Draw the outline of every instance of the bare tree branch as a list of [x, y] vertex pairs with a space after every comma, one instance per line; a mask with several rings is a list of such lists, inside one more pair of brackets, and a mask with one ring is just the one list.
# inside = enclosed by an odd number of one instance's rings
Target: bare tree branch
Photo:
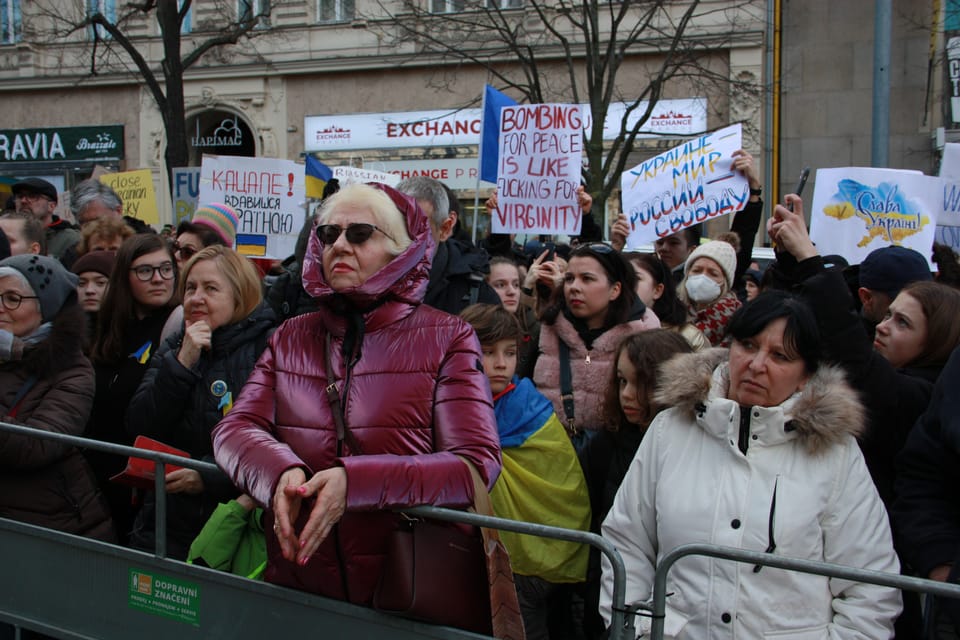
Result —
[[[587, 163], [583, 177], [594, 200], [602, 204], [618, 187], [619, 177], [658, 100], [663, 98], [668, 86], [679, 81], [717, 95], [730, 90], [735, 81], [709, 67], [729, 48], [734, 37], [743, 37], [740, 12], [747, 11], [747, 22], [755, 21], [750, 12], [763, 16], [759, 0], [688, 0], [680, 3], [675, 0], [526, 0], [521, 8], [504, 8], [498, 0], [466, 0], [462, 12], [434, 13], [420, 0], [380, 0], [378, 14], [364, 17], [383, 40], [398, 47], [416, 43], [410, 60], [422, 63], [425, 56], [437, 60], [437, 76], [466, 65], [484, 70], [490, 82], [533, 103], [564, 101], [589, 104], [593, 123], [583, 137]], [[620, 133], [611, 141], [603, 141], [604, 124], [612, 104], [619, 101], [626, 103]], [[624, 78], [621, 72], [626, 61], [637, 78]]]

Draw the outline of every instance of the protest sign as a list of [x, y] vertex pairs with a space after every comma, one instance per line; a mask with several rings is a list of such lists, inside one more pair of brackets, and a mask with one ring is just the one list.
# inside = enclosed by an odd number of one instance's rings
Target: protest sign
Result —
[[848, 167], [817, 170], [816, 185], [810, 210], [811, 227], [810, 235], [821, 255], [835, 254], [843, 256], [852, 264], [859, 264], [872, 251], [892, 244], [917, 250], [929, 261], [941, 202], [939, 198], [941, 179], [912, 171]]
[[374, 182], [386, 184], [394, 188], [401, 180], [400, 176], [390, 173], [355, 167], [339, 166], [333, 168], [333, 177], [339, 180], [341, 187], [353, 183], [365, 183]]
[[200, 178], [199, 203], [221, 202], [233, 208], [238, 213], [237, 253], [252, 257], [283, 259], [293, 254], [297, 236], [306, 217], [302, 205], [305, 198], [304, 167], [290, 160], [280, 159], [203, 155]]
[[938, 224], [935, 234], [935, 241], [940, 244], [946, 244], [956, 251], [960, 251], [960, 143], [945, 143], [940, 168], [940, 175], [942, 182], [943, 205], [938, 218]]
[[742, 210], [749, 200], [749, 184], [745, 176], [732, 168], [733, 162], [732, 153], [741, 148], [742, 126], [737, 124], [693, 139], [645, 161], [621, 175], [621, 194], [623, 209], [631, 228], [626, 247], [636, 247], [679, 232], [689, 227]]
[[197, 207], [199, 195], [200, 173], [200, 167], [172, 168], [172, 180], [173, 186], [172, 191], [174, 210], [174, 227], [182, 221], [191, 219]]
[[159, 224], [159, 216], [151, 169], [140, 169], [131, 171], [101, 175], [99, 178], [100, 182], [111, 187], [123, 201], [123, 214], [140, 220], [148, 224]]
[[577, 194], [581, 176], [583, 128], [582, 109], [579, 105], [549, 104], [504, 106], [501, 111], [498, 176], [498, 209], [493, 212], [491, 223], [493, 233], [579, 234], [582, 220]]

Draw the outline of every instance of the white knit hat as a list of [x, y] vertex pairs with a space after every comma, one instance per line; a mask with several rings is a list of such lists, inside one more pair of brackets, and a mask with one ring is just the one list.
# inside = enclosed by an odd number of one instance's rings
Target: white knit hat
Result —
[[697, 259], [704, 257], [710, 258], [720, 266], [726, 278], [728, 288], [732, 288], [735, 271], [736, 271], [737, 259], [736, 251], [732, 245], [725, 241], [719, 240], [713, 240], [698, 246], [690, 255], [686, 261], [684, 267], [684, 276], [688, 274], [690, 267], [694, 264]]

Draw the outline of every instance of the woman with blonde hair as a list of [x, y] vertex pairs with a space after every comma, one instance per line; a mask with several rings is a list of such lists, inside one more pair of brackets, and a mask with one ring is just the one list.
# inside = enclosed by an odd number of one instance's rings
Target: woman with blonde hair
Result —
[[[269, 306], [262, 303], [258, 274], [250, 261], [225, 246], [215, 245], [201, 250], [186, 263], [180, 285], [184, 311], [184, 329], [165, 339], [127, 410], [126, 427], [130, 436], [145, 435], [189, 452], [191, 457], [212, 462], [211, 432], [216, 423], [228, 412], [251, 372], [273, 329], [275, 317]], [[167, 546], [170, 557], [185, 559], [191, 543], [219, 503], [235, 497], [239, 494], [223, 472], [201, 473], [191, 469], [179, 469], [166, 474], [166, 488], [168, 493]], [[155, 545], [152, 493], [135, 522], [131, 543], [135, 547], [151, 551]]]

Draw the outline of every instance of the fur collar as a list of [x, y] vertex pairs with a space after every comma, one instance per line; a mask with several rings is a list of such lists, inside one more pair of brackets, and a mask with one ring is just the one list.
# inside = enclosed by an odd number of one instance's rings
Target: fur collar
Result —
[[[865, 413], [856, 393], [847, 383], [843, 371], [838, 367], [821, 365], [802, 390], [784, 403], [785, 414], [810, 453], [819, 453], [851, 436], [858, 437], [864, 429]], [[676, 357], [661, 365], [655, 401], [666, 407], [677, 407], [693, 420], [698, 407], [711, 401], [711, 388], [718, 383], [727, 384], [726, 369], [728, 350], [716, 348]], [[713, 396], [725, 397], [726, 389], [713, 389]]]

